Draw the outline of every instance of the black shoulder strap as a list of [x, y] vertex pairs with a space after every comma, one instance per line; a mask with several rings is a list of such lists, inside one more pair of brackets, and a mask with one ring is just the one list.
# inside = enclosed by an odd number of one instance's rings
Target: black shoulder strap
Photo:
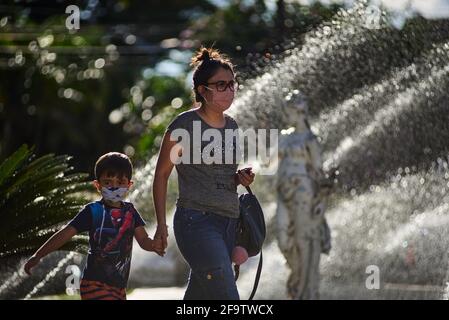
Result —
[[263, 261], [262, 251], [260, 251], [260, 254], [258, 267], [256, 275], [254, 284], [253, 289], [249, 298], [249, 300], [253, 300], [253, 298], [257, 290], [261, 274]]
[[[262, 269], [263, 261], [262, 251], [260, 251], [260, 254], [258, 267], [252, 291], [250, 295], [249, 300], [252, 300], [255, 294], [256, 293], [260, 278]], [[240, 267], [239, 265], [235, 265], [234, 267], [235, 275], [235, 280], [236, 282], [239, 276]]]
[[[252, 300], [257, 290], [261, 274], [263, 262], [262, 249], [260, 252], [258, 268], [257, 270], [255, 279], [252, 291], [250, 295], [249, 300]], [[239, 276], [240, 266], [236, 265], [234, 266], [235, 276], [235, 280], [236, 282]], [[251, 188], [248, 186], [245, 187], [249, 194], [253, 194]]]

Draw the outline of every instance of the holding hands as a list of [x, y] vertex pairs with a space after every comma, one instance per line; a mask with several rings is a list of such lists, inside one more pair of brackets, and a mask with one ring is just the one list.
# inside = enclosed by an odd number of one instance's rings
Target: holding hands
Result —
[[162, 256], [165, 254], [165, 249], [166, 249], [168, 245], [167, 241], [168, 235], [168, 227], [169, 226], [165, 225], [158, 224], [156, 231], [153, 238], [155, 243], [155, 252]]

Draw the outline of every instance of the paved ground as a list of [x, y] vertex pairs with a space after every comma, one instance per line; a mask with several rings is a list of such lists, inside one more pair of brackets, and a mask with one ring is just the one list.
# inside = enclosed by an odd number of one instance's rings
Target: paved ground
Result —
[[165, 287], [161, 288], [142, 288], [134, 289], [131, 293], [127, 295], [128, 300], [181, 300], [183, 297], [185, 291], [185, 287]]
[[[323, 286], [320, 291], [321, 299], [328, 300], [354, 300], [365, 299], [369, 300], [373, 299], [386, 300], [429, 300], [438, 300], [443, 298], [443, 287], [438, 286], [422, 285], [398, 284], [389, 283], [384, 285], [381, 290], [369, 290], [358, 288], [351, 286], [341, 285], [331, 288]], [[137, 288], [130, 291], [127, 296], [128, 300], [182, 300], [185, 291], [185, 287], [158, 287], [154, 288]], [[62, 300], [70, 299], [79, 300], [79, 295], [70, 296], [62, 294], [60, 295], [35, 297], [32, 299], [45, 300]], [[257, 294], [255, 298], [257, 299]]]
[[[416, 300], [429, 299], [433, 300], [442, 298], [442, 292], [443, 288], [438, 286], [415, 285], [399, 284], [393, 284], [389, 283], [384, 286], [383, 290], [359, 290], [351, 286], [340, 286], [331, 290], [321, 291], [321, 299], [330, 300], [355, 300], [362, 299], [399, 300], [405, 299], [408, 300]], [[128, 300], [181, 300], [185, 291], [185, 287], [168, 287], [164, 288], [144, 288], [134, 289], [128, 296]]]

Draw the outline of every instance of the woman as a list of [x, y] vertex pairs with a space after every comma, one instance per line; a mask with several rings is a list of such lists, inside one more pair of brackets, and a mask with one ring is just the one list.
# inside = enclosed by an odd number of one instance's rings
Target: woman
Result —
[[[174, 219], [174, 230], [176, 241], [181, 253], [191, 268], [188, 285], [184, 299], [239, 299], [238, 293], [232, 268], [231, 253], [234, 246], [236, 226], [239, 214], [239, 203], [237, 191], [237, 184], [248, 186], [255, 180], [250, 168], [237, 171], [237, 144], [235, 138], [229, 145], [229, 140], [225, 140], [225, 129], [237, 130], [238, 126], [234, 119], [223, 113], [231, 106], [237, 86], [233, 64], [214, 49], [201, 48], [192, 59], [193, 72], [193, 91], [196, 102], [200, 102], [202, 106], [180, 113], [168, 126], [161, 145], [153, 183], [153, 196], [158, 225], [154, 238], [162, 240], [163, 246], [167, 248], [166, 203], [167, 182], [174, 165], [178, 174], [179, 195], [176, 204]], [[223, 160], [219, 163], [204, 163], [205, 147], [212, 141], [195, 141], [194, 126], [201, 127], [201, 138], [205, 130], [214, 130], [222, 137], [225, 147], [220, 149], [223, 153], [230, 148], [233, 155], [231, 163]], [[182, 143], [175, 139], [169, 139], [175, 129], [182, 129], [191, 136], [190, 143]], [[171, 157], [171, 153], [182, 157], [184, 152], [189, 155], [190, 162], [175, 162]], [[201, 162], [194, 162], [195, 155], [200, 156]]]

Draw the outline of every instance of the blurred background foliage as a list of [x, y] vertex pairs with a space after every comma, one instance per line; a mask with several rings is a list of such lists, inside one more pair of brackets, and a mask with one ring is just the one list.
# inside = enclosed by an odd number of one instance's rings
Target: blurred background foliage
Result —
[[[4, 160], [24, 143], [33, 146], [37, 156], [49, 153], [73, 155], [71, 162], [76, 171], [89, 173], [91, 179], [95, 160], [102, 154], [109, 151], [127, 152], [137, 166], [144, 164], [149, 156], [157, 152], [166, 124], [178, 113], [192, 107], [190, 57], [202, 45], [213, 45], [231, 57], [237, 66], [240, 80], [257, 75], [295, 41], [300, 41], [301, 35], [323, 21], [329, 19], [339, 9], [338, 5], [324, 6], [318, 3], [306, 7], [295, 2], [267, 0], [231, 0], [99, 1], [95, 0], [75, 1], [17, 1], [1, 1], [0, 10], [0, 160]], [[69, 14], [65, 13], [66, 6], [76, 4], [81, 10], [80, 30], [68, 30], [64, 25]]]

